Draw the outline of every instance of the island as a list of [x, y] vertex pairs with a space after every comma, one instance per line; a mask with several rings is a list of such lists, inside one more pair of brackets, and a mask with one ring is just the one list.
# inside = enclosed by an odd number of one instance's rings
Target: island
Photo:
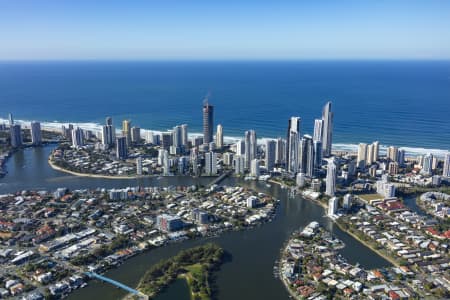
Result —
[[220, 267], [225, 251], [216, 244], [208, 243], [197, 247], [180, 251], [177, 255], [169, 259], [160, 262], [156, 264], [144, 274], [138, 285], [137, 289], [144, 294], [151, 298], [155, 296], [176, 279], [181, 277], [187, 281], [190, 291], [192, 300], [210, 300], [213, 296], [213, 290], [211, 287], [211, 274]]

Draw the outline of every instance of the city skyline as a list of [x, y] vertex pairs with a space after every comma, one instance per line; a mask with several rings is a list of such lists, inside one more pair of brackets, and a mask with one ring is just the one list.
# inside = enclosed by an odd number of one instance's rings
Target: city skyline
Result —
[[2, 44], [0, 51], [0, 60], [129, 60], [143, 59], [166, 60], [233, 60], [340, 59], [450, 59], [450, 4], [445, 1], [380, 1], [369, 3], [357, 1], [345, 1], [337, 3], [322, 0], [312, 2], [286, 1], [280, 4], [263, 1], [213, 3], [205, 1], [184, 2], [175, 0], [170, 3], [142, 2], [125, 3], [110, 1], [107, 5], [85, 1], [48, 1], [22, 1], [18, 2], [0, 1], [0, 28], [8, 28], [0, 33]]

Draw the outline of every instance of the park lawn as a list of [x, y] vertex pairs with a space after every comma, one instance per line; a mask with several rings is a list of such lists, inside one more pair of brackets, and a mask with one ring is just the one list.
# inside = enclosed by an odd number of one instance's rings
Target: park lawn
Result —
[[380, 195], [376, 193], [374, 194], [364, 194], [356, 195], [360, 198], [368, 202], [371, 200], [382, 199], [383, 199], [383, 196]]
[[210, 280], [211, 274], [222, 262], [224, 252], [220, 247], [214, 244], [209, 243], [204, 245], [180, 251], [176, 256], [159, 262], [151, 267], [144, 275], [137, 286], [137, 290], [147, 295], [151, 298], [155, 297], [158, 293], [170, 284], [177, 278], [184, 278], [187, 282], [189, 287], [192, 300], [209, 300], [213, 297], [210, 285]]
[[[207, 267], [207, 264], [201, 264], [197, 263], [189, 266], [185, 266], [184, 268], [187, 272], [181, 275], [180, 276], [185, 278], [188, 284], [190, 291], [192, 300], [211, 300], [211, 296], [208, 279], [208, 272], [204, 272], [204, 267]], [[197, 287], [197, 291], [193, 291], [196, 289], [195, 286]]]

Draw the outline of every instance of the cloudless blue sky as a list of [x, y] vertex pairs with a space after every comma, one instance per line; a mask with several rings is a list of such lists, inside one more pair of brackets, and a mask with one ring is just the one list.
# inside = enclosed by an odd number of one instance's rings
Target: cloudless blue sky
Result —
[[420, 0], [396, 0], [352, 1], [348, 0], [274, 1], [237, 1], [231, 0], [223, 1], [167, 0], [157, 1], [71, 0], [0, 0], [0, 60], [21, 59], [160, 59], [168, 60], [173, 59], [450, 59], [450, 1]]

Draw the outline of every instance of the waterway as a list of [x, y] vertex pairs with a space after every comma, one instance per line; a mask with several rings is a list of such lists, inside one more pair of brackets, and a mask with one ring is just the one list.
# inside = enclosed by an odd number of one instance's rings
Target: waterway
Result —
[[[343, 241], [347, 246], [340, 252], [352, 263], [358, 263], [367, 268], [374, 268], [389, 266], [388, 262], [374, 253], [333, 224], [325, 215], [323, 208], [312, 202], [298, 196], [290, 197], [287, 191], [274, 184], [269, 187], [264, 183], [245, 181], [239, 181], [238, 183], [268, 193], [281, 200], [275, 219], [271, 222], [254, 229], [237, 232], [228, 232], [214, 238], [193, 240], [182, 243], [173, 244], [141, 254], [124, 262], [119, 268], [108, 271], [105, 275], [135, 288], [139, 279], [148, 268], [160, 260], [171, 257], [181, 250], [211, 241], [217, 243], [226, 250], [230, 257], [216, 274], [217, 299], [288, 299], [288, 294], [281, 281], [273, 276], [273, 264], [279, 257], [281, 248], [292, 232], [314, 220], [320, 223]], [[51, 169], [46, 162], [51, 149], [51, 145], [43, 148], [23, 150], [15, 153], [7, 163], [8, 174], [0, 181], [0, 194], [26, 189], [42, 189], [51, 190], [64, 186], [72, 189], [104, 187], [108, 188], [141, 185], [188, 185], [197, 183], [206, 184], [209, 179], [197, 179], [182, 177], [167, 177], [159, 180], [155, 178], [120, 180], [76, 177]], [[118, 299], [124, 296], [124, 292], [107, 284], [92, 280], [87, 287], [71, 294], [69, 299]], [[161, 300], [168, 299], [182, 299], [188, 288], [178, 281], [155, 299]], [[237, 183], [235, 178], [227, 178], [221, 184], [232, 185]]]

